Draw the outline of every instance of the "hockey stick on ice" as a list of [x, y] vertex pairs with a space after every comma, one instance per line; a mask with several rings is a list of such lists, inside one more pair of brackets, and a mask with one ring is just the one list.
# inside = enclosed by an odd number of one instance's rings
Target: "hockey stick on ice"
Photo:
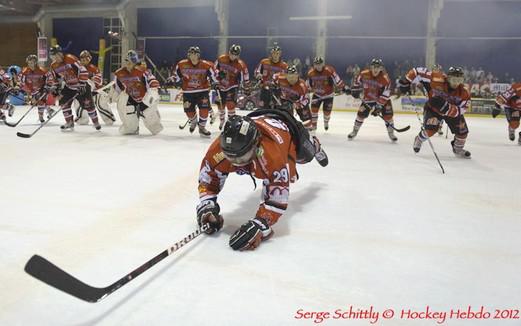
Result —
[[29, 274], [39, 280], [57, 289], [82, 300], [93, 303], [98, 302], [128, 283], [147, 270], [203, 233], [209, 228], [209, 223], [204, 225], [173, 245], [173, 246], [165, 250], [145, 263], [109, 286], [100, 288], [91, 286], [79, 280], [58, 267], [46, 259], [38, 255], [33, 255], [26, 264], [24, 270]]
[[[421, 131], [425, 134], [427, 134], [425, 130], [423, 122], [420, 117], [418, 108], [417, 107], [410, 96], [411, 95], [407, 95], [409, 101], [410, 101], [414, 108], [419, 122], [421, 127]], [[430, 137], [426, 136], [428, 137], [427, 140], [438, 163], [441, 169], [443, 174], [445, 174], [445, 171], [443, 166], [438, 156], [430, 139]]]
[[[411, 126], [409, 125], [405, 127], [401, 128], [397, 128], [392, 124], [385, 120], [382, 114], [377, 114], [377, 116], [381, 118], [384, 122], [386, 126], [386, 127], [390, 127], [397, 132], [402, 133], [400, 132], [404, 132], [410, 129]], [[372, 108], [366, 103], [361, 104], [367, 109], [370, 110], [372, 110]]]
[[186, 119], [188, 120], [183, 124], [181, 125], [180, 123], [179, 128], [179, 129], [183, 130], [187, 125], [190, 121], [190, 119]]
[[17, 122], [13, 123], [5, 122], [6, 125], [10, 127], [15, 127], [31, 112], [34, 108], [38, 106], [38, 102], [40, 102], [46, 95], [47, 97], [47, 93], [44, 93], [43, 95], [38, 98], [36, 104], [31, 106], [22, 116]]
[[[18, 132], [17, 131], [17, 136], [23, 138], [31, 138], [35, 134], [53, 118], [60, 112], [63, 110], [63, 104], [59, 109], [53, 112], [49, 117], [49, 118], [39, 125], [33, 132], [29, 134]], [[79, 94], [75, 94], [69, 101], [67, 101], [72, 103]]]

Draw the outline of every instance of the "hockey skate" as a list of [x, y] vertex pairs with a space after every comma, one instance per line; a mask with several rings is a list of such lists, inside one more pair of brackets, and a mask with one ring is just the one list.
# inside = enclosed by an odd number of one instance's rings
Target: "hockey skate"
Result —
[[101, 130], [101, 124], [100, 126], [99, 122], [98, 122], [93, 125], [96, 130]]
[[509, 133], [509, 138], [511, 141], [515, 141], [515, 129], [510, 128], [508, 129]]
[[60, 129], [63, 131], [73, 131], [74, 129], [74, 122], [72, 121], [70, 121], [60, 126]]
[[219, 130], [223, 130], [222, 129], [225, 123], [225, 122], [224, 118], [222, 121], [221, 119], [219, 126]]
[[55, 111], [51, 108], [47, 108], [47, 119], [50, 119], [52, 115], [53, 115]]
[[327, 166], [328, 164], [328, 157], [327, 155], [321, 146], [320, 142], [319, 142], [318, 138], [313, 136], [313, 139], [315, 147], [316, 152], [315, 152], [314, 156], [318, 163], [323, 167]]
[[197, 117], [193, 117], [195, 118], [192, 118], [189, 122], [190, 125], [189, 130], [190, 133], [193, 133], [197, 126]]
[[45, 118], [44, 120], [43, 114], [41, 115], [39, 115], [39, 121], [40, 123], [44, 123], [45, 122]]
[[518, 137], [518, 145], [521, 145], [521, 132], [519, 132]]
[[414, 142], [413, 147], [414, 152], [417, 153], [420, 151], [422, 144], [423, 143], [418, 135], [415, 138]]
[[324, 129], [326, 132], [329, 128], [329, 122], [324, 122]]
[[352, 132], [349, 135], [348, 133], [348, 138], [349, 140], [353, 140], [357, 135], [359, 129], [354, 128]]
[[13, 116], [15, 107], [11, 104], [8, 104], [8, 116], [11, 117]]
[[216, 114], [215, 116], [214, 111], [212, 108], [209, 113], [210, 120], [210, 124], [213, 125], [213, 123], [214, 123], [216, 119]]
[[391, 141], [395, 142], [399, 139], [395, 136], [393, 128], [390, 125], [388, 128], [387, 126], [388, 135]]
[[471, 153], [468, 151], [462, 148], [455, 147], [454, 145], [455, 141], [453, 140], [452, 139], [451, 143], [453, 150], [453, 152], [456, 156], [464, 158], [469, 158], [471, 157]]
[[207, 130], [204, 126], [199, 126], [199, 133], [201, 137], [206, 138], [210, 138], [211, 134], [211, 132]]

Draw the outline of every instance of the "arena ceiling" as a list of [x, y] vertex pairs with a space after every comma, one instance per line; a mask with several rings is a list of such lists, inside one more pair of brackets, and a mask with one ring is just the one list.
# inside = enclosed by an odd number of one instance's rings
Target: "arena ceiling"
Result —
[[0, 15], [7, 16], [33, 16], [41, 9], [45, 7], [52, 7], [57, 6], [61, 7], [65, 6], [84, 5], [95, 5], [102, 4], [106, 5], [117, 4], [122, 0], [0, 0]]

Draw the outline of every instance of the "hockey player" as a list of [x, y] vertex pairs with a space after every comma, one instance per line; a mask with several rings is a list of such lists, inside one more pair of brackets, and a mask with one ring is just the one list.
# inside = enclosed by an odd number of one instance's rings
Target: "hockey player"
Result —
[[271, 108], [273, 103], [271, 90], [270, 89], [270, 84], [272, 80], [274, 75], [278, 73], [284, 73], [288, 68], [288, 64], [281, 60], [282, 50], [279, 46], [275, 44], [270, 51], [270, 56], [261, 60], [259, 64], [255, 70], [255, 77], [261, 81], [260, 104], [261, 108]]
[[468, 128], [464, 116], [470, 97], [469, 91], [464, 88], [464, 74], [462, 68], [458, 67], [450, 67], [446, 75], [441, 72], [432, 72], [425, 68], [414, 68], [409, 71], [406, 76], [400, 80], [400, 93], [405, 94], [410, 92], [411, 83], [421, 83], [427, 92], [428, 96], [428, 100], [424, 107], [424, 129], [416, 137], [414, 142], [413, 149], [417, 154], [420, 151], [422, 143], [437, 132], [441, 120], [445, 120], [452, 133], [455, 135], [451, 143], [454, 154], [459, 157], [470, 158], [471, 153], [463, 148], [468, 134]]
[[126, 53], [124, 66], [115, 72], [115, 89], [117, 94], [117, 108], [122, 124], [118, 131], [123, 135], [132, 135], [139, 134], [139, 117], [143, 118], [143, 122], [145, 126], [154, 136], [163, 130], [158, 109], [159, 97], [158, 89], [160, 85], [154, 76], [139, 59], [137, 52], [133, 50], [130, 50]]
[[21, 73], [20, 82], [21, 88], [31, 97], [30, 104], [34, 106], [38, 106], [38, 112], [39, 120], [42, 124], [45, 121], [44, 116], [46, 109], [48, 118], [55, 111], [47, 106], [47, 95], [46, 82], [48, 74], [47, 69], [43, 68], [38, 65], [38, 59], [36, 55], [32, 54], [26, 58], [27, 67], [24, 67]]
[[[239, 58], [241, 51], [240, 45], [233, 44], [230, 48], [228, 54], [221, 55], [215, 62], [215, 67], [219, 82], [217, 92], [219, 93], [217, 105], [218, 106], [220, 121], [219, 130], [222, 130], [226, 117], [226, 108], [228, 111], [228, 117], [235, 115], [235, 108], [237, 104], [237, 94], [239, 87], [247, 87], [249, 84], [249, 74], [247, 66], [244, 61]], [[224, 103], [220, 103], [222, 99]]]
[[3, 110], [7, 110], [8, 111], [10, 115], [12, 115], [12, 111], [11, 106], [8, 102], [7, 104], [6, 101], [9, 95], [12, 90], [12, 85], [11, 76], [3, 70], [0, 67], [0, 119], [1, 121], [5, 121], [6, 117], [4, 113], [3, 114]]
[[390, 98], [391, 86], [391, 82], [381, 59], [376, 58], [371, 61], [369, 69], [363, 70], [356, 79], [351, 89], [351, 93], [353, 97], [358, 98], [363, 94], [362, 102], [357, 114], [352, 132], [348, 134], [348, 139], [353, 140], [356, 136], [365, 119], [369, 116], [370, 112], [374, 116], [381, 116], [385, 121], [389, 138], [394, 142], [398, 140], [394, 133], [393, 110]]
[[[98, 121], [98, 117], [94, 106], [90, 84], [87, 83], [88, 79], [88, 71], [82, 66], [77, 57], [70, 54], [64, 54], [60, 46], [57, 45], [50, 48], [50, 56], [53, 61], [51, 64], [49, 77], [47, 82], [51, 87], [55, 87], [55, 92], [60, 94], [59, 104], [65, 119], [65, 124], [60, 127], [63, 130], [74, 130], [74, 123], [71, 106], [75, 98], [81, 107], [88, 112], [88, 114], [91, 119], [96, 130], [100, 130], [101, 127]], [[63, 89], [59, 89], [61, 81], [65, 84]]]
[[312, 127], [311, 118], [311, 112], [309, 106], [309, 99], [307, 95], [308, 90], [305, 81], [300, 78], [296, 67], [292, 65], [293, 66], [289, 66], [286, 73], [278, 73], [273, 76], [273, 94], [276, 99], [275, 102], [280, 100], [280, 104], [276, 102], [276, 107], [286, 110], [293, 115], [294, 111], [296, 111], [304, 126], [310, 131]]
[[312, 131], [317, 129], [318, 116], [321, 104], [322, 105], [324, 117], [324, 128], [327, 132], [329, 128], [329, 122], [333, 106], [333, 101], [335, 90], [335, 88], [343, 91], [347, 93], [351, 93], [349, 89], [339, 77], [334, 67], [330, 65], [326, 65], [323, 57], [314, 57], [313, 66], [307, 73], [307, 85], [309, 89], [313, 94], [311, 101]]
[[271, 226], [275, 224], [284, 212], [288, 204], [290, 184], [295, 182], [298, 178], [296, 163], [306, 164], [315, 158], [322, 166], [328, 165], [328, 159], [317, 138], [310, 136], [308, 131], [286, 111], [260, 109], [244, 117], [236, 115], [229, 118], [220, 136], [210, 146], [201, 164], [198, 187], [200, 199], [197, 209], [197, 219], [200, 226], [209, 223], [210, 228], [205, 233], [211, 234], [221, 229], [224, 222], [217, 199], [229, 174], [235, 172], [240, 175], [249, 175], [255, 183], [255, 178], [263, 180], [262, 200], [253, 218], [241, 226], [230, 238], [229, 244], [235, 250], [252, 250], [259, 246], [260, 242], [269, 238], [273, 233]]
[[[508, 121], [508, 133], [510, 141], [515, 141], [515, 130], [519, 127], [520, 123], [521, 109], [521, 83], [518, 82], [511, 85], [511, 87], [506, 91], [498, 95], [496, 99], [495, 107], [492, 111], [492, 115], [495, 119], [502, 109], [504, 109], [507, 121]], [[521, 145], [521, 132], [519, 132], [518, 137], [518, 144]]]
[[[115, 119], [109, 104], [109, 95], [102, 90], [98, 90], [102, 87], [102, 76], [98, 67], [91, 63], [92, 57], [89, 51], [83, 50], [80, 54], [80, 61], [87, 71], [89, 75], [89, 79], [88, 83], [90, 84], [92, 90], [94, 102], [97, 110], [105, 124], [110, 126], [114, 123]], [[76, 117], [76, 121], [81, 125], [89, 124], [87, 115], [81, 107], [78, 107]]]
[[[192, 133], [198, 125], [200, 137], [210, 137], [211, 133], [206, 128], [209, 111], [211, 108], [209, 96], [209, 92], [212, 85], [217, 85], [218, 82], [215, 70], [212, 62], [201, 59], [201, 52], [199, 46], [192, 46], [188, 49], [187, 58], [178, 62], [172, 76], [176, 85], [181, 85], [183, 94], [183, 103], [184, 111], [188, 118], [190, 123], [189, 131]], [[199, 110], [199, 119], [196, 111], [196, 105]]]

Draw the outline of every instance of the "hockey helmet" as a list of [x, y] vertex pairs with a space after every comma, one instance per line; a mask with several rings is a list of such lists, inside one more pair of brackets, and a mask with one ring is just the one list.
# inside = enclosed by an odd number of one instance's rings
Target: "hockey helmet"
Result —
[[233, 165], [244, 165], [249, 163], [253, 158], [254, 153], [256, 149], [256, 145], [260, 134], [255, 122], [249, 117], [245, 116], [234, 115], [227, 121], [220, 136], [220, 145], [224, 155]]
[[137, 64], [140, 62], [139, 57], [136, 51], [134, 50], [129, 50], [126, 55], [125, 60], [125, 61], [129, 62], [133, 64]]
[[313, 63], [314, 64], [319, 65], [324, 64], [324, 58], [320, 56], [318, 56], [314, 58]]
[[201, 53], [201, 51], [199, 47], [197, 46], [193, 46], [189, 47], [189, 48], [187, 52], [189, 54], [196, 54], [200, 55]]
[[450, 67], [448, 70], [447, 75], [447, 79], [449, 83], [450, 87], [455, 88], [464, 83], [464, 73], [462, 68], [460, 67]]
[[236, 44], [233, 44], [230, 48], [229, 53], [236, 56], [239, 56], [241, 52], [241, 46]]
[[31, 54], [26, 57], [26, 63], [33, 62], [37, 63], [38, 59], [36, 55], [35, 54]]
[[50, 48], [49, 53], [51, 55], [55, 55], [59, 53], [63, 53], [63, 51], [60, 45], [55, 45]]

